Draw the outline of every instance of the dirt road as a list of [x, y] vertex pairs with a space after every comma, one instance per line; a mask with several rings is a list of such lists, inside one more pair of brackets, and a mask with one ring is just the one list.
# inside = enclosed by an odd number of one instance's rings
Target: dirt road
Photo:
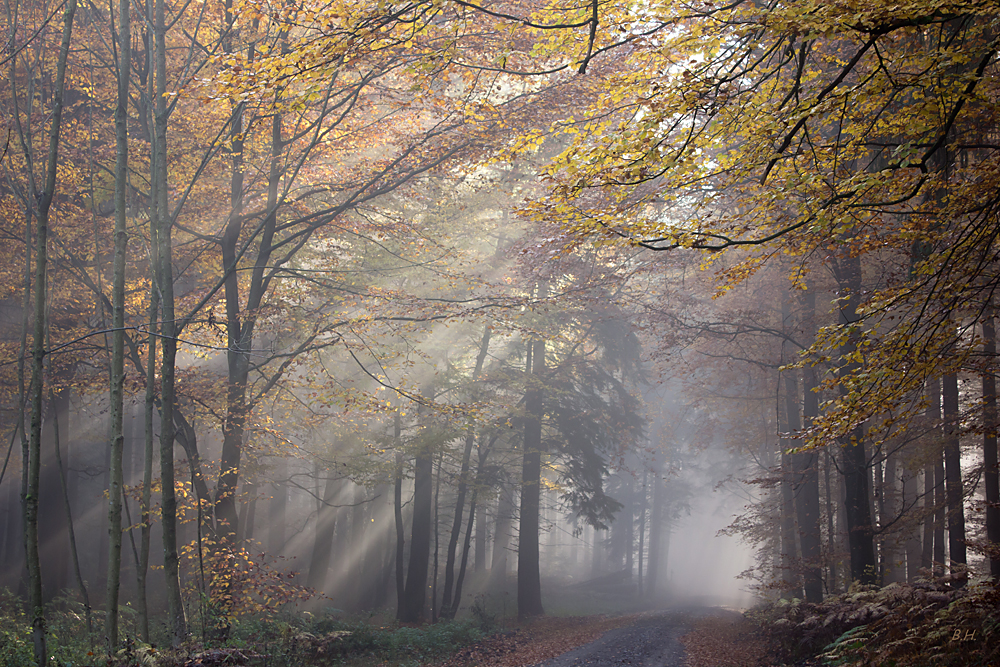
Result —
[[661, 612], [642, 616], [634, 624], [610, 630], [599, 639], [541, 663], [537, 667], [685, 667], [685, 651], [678, 639], [688, 632], [694, 620], [714, 612], [708, 609]]

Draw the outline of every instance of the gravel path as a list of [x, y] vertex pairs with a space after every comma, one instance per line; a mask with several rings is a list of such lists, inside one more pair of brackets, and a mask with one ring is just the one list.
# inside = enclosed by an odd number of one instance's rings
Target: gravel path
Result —
[[564, 654], [541, 663], [537, 667], [685, 667], [685, 651], [678, 639], [689, 631], [691, 622], [703, 616], [713, 614], [714, 610], [702, 608], [692, 610], [664, 612], [646, 615], [631, 625], [609, 631], [600, 639], [572, 650]]

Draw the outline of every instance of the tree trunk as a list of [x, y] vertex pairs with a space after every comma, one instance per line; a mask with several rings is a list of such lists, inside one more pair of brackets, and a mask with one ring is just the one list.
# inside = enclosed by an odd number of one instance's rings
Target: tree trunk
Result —
[[541, 423], [543, 411], [543, 390], [541, 384], [545, 366], [545, 339], [537, 339], [531, 342], [531, 370], [525, 397], [525, 415], [522, 468], [522, 479], [518, 547], [518, 618], [522, 620], [543, 614], [540, 585], [539, 552], [539, 523], [541, 472]]
[[371, 554], [365, 552], [365, 513], [367, 497], [367, 490], [362, 484], [354, 484], [351, 513], [350, 546], [348, 553], [357, 556], [352, 584], [351, 598], [351, 607], [357, 611], [364, 609], [366, 588], [370, 569], [368, 565], [372, 562]]
[[949, 556], [951, 574], [960, 577], [954, 584], [962, 587], [967, 582], [967, 566], [963, 484], [961, 467], [958, 378], [956, 373], [948, 373], [943, 379], [944, 435], [944, 452]]
[[827, 514], [827, 553], [829, 573], [827, 583], [827, 592], [832, 593], [838, 590], [837, 567], [837, 560], [838, 542], [836, 528], [837, 505], [834, 501], [832, 471], [834, 461], [829, 448], [824, 448], [825, 457], [824, 474], [825, 498]]
[[414, 494], [410, 552], [403, 598], [399, 606], [397, 617], [401, 622], [416, 623], [422, 619], [426, 600], [426, 592], [428, 577], [432, 523], [433, 463], [433, 453], [429, 443], [424, 442], [416, 453], [414, 469]]
[[[137, 606], [139, 621], [139, 635], [144, 642], [149, 643], [149, 615], [147, 597], [147, 578], [149, 563], [152, 522], [152, 473], [154, 453], [154, 416], [156, 412], [155, 378], [159, 304], [159, 291], [154, 281], [150, 290], [150, 300], [147, 316], [148, 323], [145, 400], [144, 405], [144, 440], [143, 483], [140, 510], [141, 519], [140, 548], [140, 556], [137, 571]], [[151, 247], [157, 247], [155, 226], [151, 226]]]
[[153, 163], [153, 189], [157, 198], [151, 208], [153, 224], [158, 224], [158, 272], [157, 281], [160, 291], [163, 322], [162, 326], [160, 464], [162, 493], [161, 516], [168, 617], [172, 645], [178, 647], [187, 638], [187, 625], [180, 587], [177, 527], [177, 502], [175, 488], [174, 454], [175, 427], [173, 413], [176, 402], [175, 378], [178, 328], [175, 317], [175, 304], [173, 287], [172, 246], [172, 223], [168, 206], [167, 150], [167, 124], [170, 116], [167, 104], [166, 29], [165, 0], [155, 0], [154, 22], [156, 88], [154, 120]]
[[[896, 482], [898, 475], [898, 452], [890, 452], [885, 459], [882, 492], [883, 514], [879, 523], [884, 526], [897, 520], [900, 513], [899, 498]], [[884, 584], [905, 582], [905, 569], [903, 561], [900, 557], [898, 545], [898, 532], [882, 533], [882, 567]]]
[[643, 464], [643, 475], [641, 489], [641, 501], [639, 509], [638, 530], [637, 573], [637, 582], [636, 591], [640, 596], [643, 591], [644, 562], [645, 544], [646, 520], [648, 498], [648, 491], [647, 487], [648, 479], [648, 470]]
[[458, 541], [461, 534], [462, 520], [472, 451], [475, 440], [475, 432], [470, 428], [466, 437], [452, 526], [447, 549], [445, 569], [445, 578], [442, 599], [442, 610], [450, 610], [452, 606], [452, 595], [454, 583], [454, 572]]
[[659, 470], [652, 470], [651, 475], [653, 505], [650, 518], [649, 535], [648, 570], [646, 587], [646, 597], [651, 598], [656, 596], [660, 568], [663, 525], [663, 499], [662, 484]]
[[107, 567], [105, 634], [107, 655], [112, 656], [116, 653], [118, 642], [118, 600], [121, 570], [122, 531], [123, 457], [124, 434], [123, 429], [124, 392], [124, 332], [125, 273], [128, 238], [126, 228], [127, 189], [128, 183], [128, 117], [129, 85], [131, 74], [131, 48], [130, 3], [126, 0], [119, 2], [118, 32], [117, 95], [114, 116], [116, 141], [115, 190], [114, 198], [115, 212], [115, 246], [112, 297], [112, 332], [110, 406], [110, 466], [108, 496], [109, 556]]
[[433, 557], [433, 566], [431, 578], [431, 622], [435, 624], [438, 620], [439, 609], [437, 605], [437, 590], [439, 566], [439, 547], [440, 541], [439, 518], [440, 502], [439, 504], [443, 456], [443, 451], [438, 455], [437, 472], [433, 497], [433, 520], [432, 533], [434, 542]]
[[[842, 453], [841, 457], [846, 491], [845, 508], [851, 564], [851, 578], [863, 584], [876, 584], [878, 580], [877, 565], [874, 546], [874, 536], [870, 509], [869, 468], [864, 441], [864, 429], [859, 426], [841, 440]], [[841, 291], [847, 295], [839, 300], [839, 323], [845, 327], [856, 327], [859, 320], [857, 312], [861, 289], [861, 274], [860, 259], [856, 257], [844, 257], [838, 263], [837, 280]], [[839, 351], [842, 364], [837, 377], [846, 378], [861, 366], [856, 362], [848, 361], [857, 350], [857, 335], [852, 333]], [[841, 392], [847, 392], [842, 385]]]
[[403, 456], [400, 439], [401, 433], [401, 420], [398, 410], [394, 415], [394, 446], [396, 450], [395, 459], [396, 466], [394, 484], [394, 498], [393, 507], [396, 538], [395, 565], [396, 598], [397, 606], [397, 620], [402, 620], [400, 616], [402, 612], [405, 594], [404, 549], [405, 545], [402, 509]]
[[287, 466], [287, 458], [278, 456], [274, 469], [273, 478], [271, 482], [272, 488], [272, 495], [268, 507], [268, 547], [271, 554], [278, 555], [283, 552], [285, 541], [285, 524], [287, 520], [288, 491], [286, 481], [288, 477]]
[[996, 378], [992, 368], [996, 357], [996, 336], [992, 298], [984, 309], [983, 324], [984, 351], [986, 359], [987, 369], [982, 378], [984, 437], [983, 443], [987, 541], [990, 549], [990, 573], [995, 583], [1000, 584], [1000, 527], [1000, 471], [998, 467], [997, 426], [997, 401]]
[[27, 473], [23, 503], [25, 554], [28, 576], [28, 593], [33, 645], [36, 661], [40, 666], [48, 663], [46, 620], [44, 614], [42, 592], [42, 575], [39, 551], [38, 528], [38, 515], [40, 483], [41, 435], [43, 414], [45, 339], [47, 320], [47, 248], [49, 213], [57, 183], [57, 169], [66, 71], [74, 18], [77, 5], [76, 0], [68, 0], [64, 13], [62, 40], [58, 56], [53, 107], [50, 120], [49, 145], [44, 190], [30, 193], [38, 203], [35, 212], [36, 226], [34, 312], [30, 396], [30, 431], [28, 439], [28, 459], [22, 462]]
[[503, 592], [506, 586], [509, 570], [509, 549], [511, 538], [511, 531], [514, 506], [513, 490], [508, 485], [501, 483], [498, 495], [498, 502], [496, 518], [494, 525], [494, 537], [491, 561], [490, 582], [489, 589], [498, 592]]
[[786, 599], [803, 598], [803, 593], [799, 581], [798, 571], [800, 561], [796, 537], [794, 492], [792, 487], [794, 476], [794, 472], [792, 464], [792, 456], [786, 453], [784, 445], [792, 444], [779, 439], [779, 446], [782, 450], [780, 456], [781, 463], [780, 470], [781, 477], [780, 490], [781, 497], [780, 522], [781, 557], [781, 567], [782, 597]]
[[325, 590], [326, 579], [329, 571], [337, 514], [337, 509], [334, 505], [339, 491], [337, 482], [335, 478], [336, 470], [328, 471], [324, 486], [321, 505], [318, 511], [314, 542], [307, 580], [307, 586], [321, 592]]
[[75, 578], [83, 601], [87, 626], [88, 638], [93, 638], [93, 625], [92, 610], [87, 587], [82, 575], [77, 545], [71, 501], [61, 451], [61, 443], [59, 423], [59, 411], [55, 396], [50, 388], [49, 393], [49, 401], [53, 408], [52, 420], [54, 448], [65, 510], [69, 544]]
[[[805, 600], [815, 603], [822, 601], [822, 581], [821, 564], [822, 560], [819, 519], [819, 485], [817, 456], [815, 450], [808, 450], [789, 456], [793, 474], [790, 486], [794, 488], [794, 503], [800, 541]], [[794, 371], [785, 371], [786, 416], [788, 429], [793, 433], [802, 429], [797, 401], [798, 389]], [[815, 369], [810, 366], [803, 370], [804, 390], [804, 411], [809, 426], [818, 413], [818, 397], [813, 390], [816, 385]]]

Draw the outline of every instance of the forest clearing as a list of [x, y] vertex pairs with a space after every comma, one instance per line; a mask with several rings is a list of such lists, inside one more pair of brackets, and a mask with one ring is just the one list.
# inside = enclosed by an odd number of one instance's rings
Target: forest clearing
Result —
[[445, 665], [456, 667], [601, 664], [686, 665], [996, 665], [1000, 617], [1000, 467], [998, 461], [996, 290], [1000, 283], [1000, 87], [997, 82], [1000, 6], [995, 0], [760, 1], [670, 0], [5, 0], [2, 22], [0, 218], [0, 663], [12, 665]]

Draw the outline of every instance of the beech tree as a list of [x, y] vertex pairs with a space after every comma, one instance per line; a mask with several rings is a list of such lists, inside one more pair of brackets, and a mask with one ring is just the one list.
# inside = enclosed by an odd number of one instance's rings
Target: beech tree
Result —
[[[996, 277], [991, 257], [995, 240], [996, 197], [991, 179], [996, 153], [983, 139], [995, 112], [991, 73], [996, 55], [986, 9], [919, 1], [904, 7], [758, 4], [741, 2], [723, 7], [662, 3], [655, 22], [643, 22], [627, 9], [606, 7], [600, 24], [620, 29], [600, 32], [588, 70], [596, 97], [579, 120], [562, 128], [575, 134], [548, 170], [555, 183], [548, 197], [526, 207], [534, 215], [597, 242], [620, 242], [655, 250], [690, 248], [733, 256], [723, 272], [724, 286], [737, 284], [776, 256], [805, 257], [818, 252], [829, 256], [845, 298], [839, 301], [840, 323], [820, 329], [813, 352], [838, 355], [837, 395], [814, 421], [806, 441], [812, 446], [838, 439], [847, 482], [847, 513], [854, 579], [873, 583], [875, 564], [864, 467], [890, 430], [879, 416], [891, 405], [895, 424], [905, 424], [921, 407], [910, 398], [927, 377], [946, 377], [966, 362], [972, 349], [960, 336], [977, 319]], [[913, 271], [898, 273], [862, 295], [864, 257], [904, 259], [918, 246], [921, 250]], [[962, 534], [956, 472], [952, 479], [952, 514], [956, 536]], [[789, 277], [798, 286], [815, 265], [802, 261]], [[566, 32], [559, 47], [586, 45], [584, 39]]]

